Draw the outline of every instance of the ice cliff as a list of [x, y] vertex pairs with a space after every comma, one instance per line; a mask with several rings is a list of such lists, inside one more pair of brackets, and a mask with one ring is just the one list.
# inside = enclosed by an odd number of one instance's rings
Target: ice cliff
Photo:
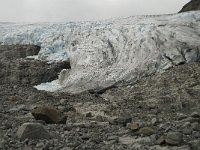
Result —
[[41, 51], [39, 52], [38, 59], [51, 61], [70, 60], [71, 68], [70, 70], [63, 70], [59, 76], [59, 80], [37, 86], [38, 89], [44, 89], [52, 91], [58, 90], [67, 92], [76, 93], [88, 90], [97, 91], [110, 87], [133, 83], [145, 76], [151, 75], [158, 72], [161, 72], [169, 68], [180, 64], [200, 61], [200, 11], [170, 15], [150, 16], [138, 16], [126, 18], [113, 19], [95, 22], [79, 22], [57, 23], [39, 23], [35, 24], [25, 23], [18, 24], [14, 23], [0, 23], [0, 43], [5, 45], [16, 44], [33, 44], [41, 46]]

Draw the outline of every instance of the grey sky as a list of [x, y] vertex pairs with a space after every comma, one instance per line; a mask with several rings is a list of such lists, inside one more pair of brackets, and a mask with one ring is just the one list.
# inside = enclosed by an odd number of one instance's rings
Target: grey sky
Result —
[[58, 21], [62, 21], [60, 22], [66, 21], [89, 20], [98, 20], [116, 17], [128, 16], [148, 14], [162, 14], [175, 13], [181, 9], [183, 5], [187, 3], [190, 0], [0, 0], [0, 22], [5, 22], [9, 21], [14, 22], [35, 22], [42, 21], [40, 22], [51, 21], [51, 22]]

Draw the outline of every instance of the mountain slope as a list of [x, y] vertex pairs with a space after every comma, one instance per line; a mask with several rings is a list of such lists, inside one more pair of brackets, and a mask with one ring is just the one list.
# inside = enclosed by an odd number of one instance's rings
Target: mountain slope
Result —
[[196, 10], [200, 10], [200, 1], [198, 0], [192, 0], [184, 6], [180, 12], [183, 12]]
[[41, 46], [41, 50], [38, 56], [39, 59], [52, 61], [57, 60], [63, 60], [70, 59], [71, 69], [63, 70], [60, 75], [58, 80], [37, 86], [38, 89], [54, 91], [56, 86], [58, 90], [73, 93], [77, 93], [89, 90], [95, 92], [97, 92], [109, 87], [117, 86], [134, 83], [141, 78], [158, 72], [162, 72], [172, 67], [180, 64], [200, 61], [200, 12], [190, 12], [188, 13], [170, 15], [150, 16], [141, 16], [95, 22], [82, 22], [31, 24], [0, 24], [0, 41], [3, 44], [35, 44]]

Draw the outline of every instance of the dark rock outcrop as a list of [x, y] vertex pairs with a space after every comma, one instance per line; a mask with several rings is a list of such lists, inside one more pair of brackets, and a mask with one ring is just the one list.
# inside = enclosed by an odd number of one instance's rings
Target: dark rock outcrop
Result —
[[181, 11], [179, 11], [179, 13], [183, 12], [190, 11], [200, 10], [200, 0], [192, 0], [184, 6], [183, 7]]
[[44, 61], [29, 59], [25, 57], [29, 56], [36, 55], [40, 52], [40, 48], [39, 46], [31, 45], [0, 45], [0, 84], [8, 83], [27, 84], [35, 85], [38, 84], [45, 82], [49, 82], [57, 78], [58, 77], [58, 73], [63, 69], [68, 69], [70, 68], [70, 64], [68, 61], [52, 63], [50, 64]]

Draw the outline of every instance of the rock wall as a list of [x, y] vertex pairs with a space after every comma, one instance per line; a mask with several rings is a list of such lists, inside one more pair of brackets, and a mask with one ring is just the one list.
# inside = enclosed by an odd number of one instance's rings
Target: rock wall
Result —
[[58, 74], [61, 70], [66, 68], [69, 69], [70, 67], [70, 63], [65, 61], [49, 64], [45, 61], [43, 61], [25, 58], [28, 56], [36, 55], [40, 52], [40, 48], [39, 46], [29, 45], [0, 45], [0, 85], [5, 83], [8, 84], [8, 83], [13, 84], [27, 84], [36, 85], [41, 83], [42, 82], [49, 82], [58, 78]]
[[191, 11], [200, 10], [200, 1], [198, 0], [192, 0], [184, 6], [181, 10], [180, 13], [182, 12]]

